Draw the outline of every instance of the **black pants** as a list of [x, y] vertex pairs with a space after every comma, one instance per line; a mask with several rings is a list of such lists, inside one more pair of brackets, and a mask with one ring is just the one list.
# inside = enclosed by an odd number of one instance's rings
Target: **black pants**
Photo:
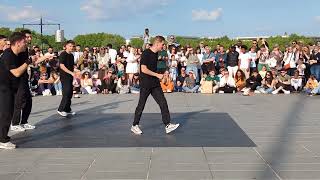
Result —
[[219, 91], [223, 91], [225, 93], [231, 93], [236, 92], [237, 89], [235, 87], [231, 87], [227, 85], [223, 87], [221, 87], [217, 90]]
[[261, 85], [261, 83], [256, 82], [252, 82], [248, 79], [247, 81], [246, 79], [246, 87], [251, 89], [251, 91], [255, 91], [259, 85], [260, 87]]
[[30, 115], [32, 108], [32, 97], [30, 93], [30, 91], [28, 88], [27, 92], [22, 92], [22, 93], [18, 91], [14, 96], [14, 110], [12, 120], [12, 125], [16, 126], [17, 125], [22, 124], [26, 124], [28, 123], [28, 119]]
[[73, 94], [73, 84], [72, 86], [73, 79], [71, 78], [63, 78], [62, 80], [61, 78], [62, 88], [62, 99], [60, 105], [58, 109], [58, 111], [63, 112], [71, 112], [71, 101]]
[[149, 95], [151, 94], [160, 107], [162, 116], [162, 120], [165, 125], [169, 124], [171, 120], [169, 111], [166, 99], [165, 98], [164, 94], [160, 86], [159, 87], [149, 88], [145, 88], [141, 87], [140, 92], [139, 102], [135, 112], [135, 115], [133, 125], [139, 125], [139, 122], [143, 111], [147, 100]]
[[1, 100], [0, 107], [0, 141], [1, 143], [5, 143], [10, 141], [10, 137], [8, 135], [9, 130], [11, 122], [14, 106], [14, 98], [13, 94], [9, 88], [7, 89], [0, 88], [0, 102]]

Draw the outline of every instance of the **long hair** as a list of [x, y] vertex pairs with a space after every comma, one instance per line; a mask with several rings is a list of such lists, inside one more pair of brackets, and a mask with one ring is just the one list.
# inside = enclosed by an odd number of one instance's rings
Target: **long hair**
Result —
[[[237, 71], [235, 75], [235, 80], [239, 80], [239, 79], [243, 81], [245, 81], [246, 75], [245, 77], [245, 73], [241, 70], [240, 69], [238, 70]], [[238, 76], [238, 72], [242, 73], [241, 74], [241, 76]]]

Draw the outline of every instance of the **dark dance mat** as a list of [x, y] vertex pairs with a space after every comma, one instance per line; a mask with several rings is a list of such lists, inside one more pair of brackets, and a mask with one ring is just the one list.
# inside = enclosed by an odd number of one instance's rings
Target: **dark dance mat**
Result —
[[68, 118], [63, 118], [57, 115], [53, 115], [36, 124], [38, 129], [17, 134], [12, 137], [13, 142], [17, 143], [20, 148], [87, 148], [110, 147], [255, 147], [256, 145], [227, 113], [209, 113], [201, 112], [179, 113], [172, 113], [171, 115], [173, 122], [180, 123], [180, 127], [171, 134], [167, 135], [161, 120], [161, 114], [155, 113], [147, 113], [143, 114], [140, 124], [144, 133], [143, 135], [135, 135], [130, 132], [130, 129], [134, 114], [128, 113], [115, 113], [111, 114], [105, 113], [101, 110], [93, 108], [85, 111], [79, 112], [76, 116]]

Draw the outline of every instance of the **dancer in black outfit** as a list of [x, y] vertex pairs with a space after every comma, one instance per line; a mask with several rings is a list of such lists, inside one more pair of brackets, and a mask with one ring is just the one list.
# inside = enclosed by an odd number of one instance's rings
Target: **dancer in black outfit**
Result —
[[75, 45], [75, 41], [70, 40], [66, 42], [65, 47], [65, 51], [62, 52], [59, 57], [60, 69], [60, 78], [62, 85], [62, 99], [59, 107], [57, 112], [61, 115], [61, 116], [66, 117], [69, 115], [75, 115], [76, 113], [71, 110], [71, 101], [73, 93], [73, 83], [72, 85], [74, 74], [74, 57], [72, 53]]
[[141, 58], [140, 65], [140, 93], [139, 102], [135, 112], [134, 122], [131, 128], [131, 131], [136, 134], [143, 134], [139, 126], [139, 122], [147, 100], [148, 96], [151, 94], [160, 107], [162, 116], [162, 120], [165, 126], [165, 129], [167, 134], [173, 131], [178, 128], [179, 124], [174, 124], [170, 123], [171, 120], [166, 99], [161, 88], [159, 79], [163, 79], [163, 74], [156, 73], [157, 69], [158, 52], [162, 50], [165, 41], [164, 37], [160, 36], [156, 36], [153, 44], [151, 48], [144, 51]]

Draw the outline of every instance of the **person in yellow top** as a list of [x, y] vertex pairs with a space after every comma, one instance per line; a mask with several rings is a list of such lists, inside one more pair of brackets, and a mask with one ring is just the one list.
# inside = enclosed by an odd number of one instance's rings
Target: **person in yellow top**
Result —
[[313, 75], [311, 75], [308, 80], [304, 88], [304, 91], [309, 94], [316, 88], [317, 88], [319, 84], [318, 85], [318, 81], [317, 81], [315, 76]]
[[160, 83], [161, 85], [162, 91], [165, 93], [169, 93], [173, 92], [174, 88], [174, 84], [171, 78], [170, 79], [169, 71], [165, 71], [163, 78]]

